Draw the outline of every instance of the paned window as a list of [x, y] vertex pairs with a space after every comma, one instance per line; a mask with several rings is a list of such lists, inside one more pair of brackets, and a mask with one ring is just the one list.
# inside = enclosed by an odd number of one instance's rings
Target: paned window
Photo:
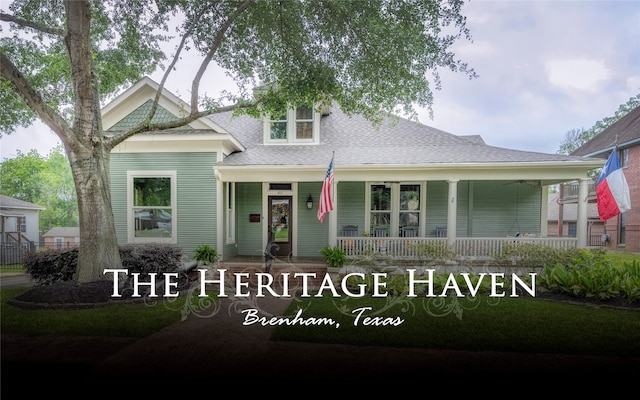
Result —
[[26, 233], [27, 230], [26, 217], [24, 216], [17, 218], [17, 231], [19, 232]]
[[139, 173], [130, 173], [129, 179], [130, 183], [130, 196], [129, 201], [131, 213], [129, 225], [129, 241], [140, 242], [175, 242], [176, 237], [175, 214], [176, 200], [175, 173], [162, 173], [154, 172], [149, 174]]
[[285, 114], [276, 117], [272, 116], [266, 120], [265, 131], [265, 137], [266, 143], [278, 144], [291, 143], [314, 143], [318, 141], [319, 114], [311, 107], [304, 106], [289, 109]]
[[372, 236], [389, 236], [412, 237], [420, 236], [421, 217], [422, 209], [421, 197], [422, 187], [420, 184], [402, 183], [394, 182], [396, 183], [378, 183], [370, 185], [369, 204], [369, 234]]

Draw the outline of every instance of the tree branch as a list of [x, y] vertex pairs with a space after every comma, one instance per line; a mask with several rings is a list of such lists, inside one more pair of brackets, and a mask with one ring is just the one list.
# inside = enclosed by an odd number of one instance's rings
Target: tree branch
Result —
[[198, 101], [199, 85], [203, 75], [209, 64], [222, 42], [227, 31], [230, 27], [241, 14], [249, 8], [249, 6], [256, 0], [246, 0], [240, 5], [228, 19], [224, 22], [219, 30], [218, 30], [211, 48], [202, 63], [192, 82], [191, 105], [191, 114], [196, 113], [198, 109]]
[[218, 113], [251, 108], [257, 106], [259, 102], [254, 102], [250, 103], [241, 103], [217, 108], [214, 110], [206, 110], [190, 114], [185, 117], [176, 119], [168, 122], [153, 124], [140, 125], [131, 129], [131, 130], [119, 132], [111, 136], [105, 136], [104, 140], [108, 148], [111, 149], [134, 135], [145, 132], [155, 132], [184, 126], [200, 118], [205, 117], [214, 113]]
[[57, 112], [57, 111], [44, 102], [42, 96], [29, 83], [22, 74], [6, 55], [4, 52], [0, 52], [0, 76], [10, 82], [16, 91], [33, 111], [51, 128], [66, 145], [70, 144], [72, 140], [70, 133], [71, 129], [69, 125]]
[[[187, 41], [195, 28], [195, 23], [199, 18], [194, 19], [194, 23], [184, 34], [178, 47], [171, 63], [165, 72], [155, 96], [154, 101], [145, 121], [137, 126], [128, 131], [106, 138], [107, 147], [112, 148], [128, 138], [138, 133], [153, 131], [157, 131], [179, 127], [194, 121], [199, 118], [209, 115], [213, 112], [221, 112], [234, 110], [240, 108], [248, 108], [256, 105], [254, 104], [245, 104], [241, 105], [237, 104], [223, 107], [212, 110], [198, 111], [198, 100], [199, 84], [204, 73], [223, 40], [226, 33], [229, 28], [233, 23], [255, 0], [245, 0], [223, 24], [217, 33], [212, 46], [202, 63], [194, 78], [192, 85], [191, 110], [188, 116], [164, 123], [156, 124], [152, 124], [151, 121], [157, 110], [159, 99], [165, 83], [172, 69], [177, 63], [179, 56]], [[206, 10], [204, 6], [198, 15], [203, 15]]]
[[0, 12], [0, 21], [12, 22], [22, 27], [31, 28], [37, 31], [61, 37], [65, 35], [65, 31], [62, 29], [47, 26], [30, 21], [25, 20], [6, 13]]
[[[203, 7], [203, 8], [197, 16], [191, 23], [191, 25], [185, 32], [176, 51], [170, 64], [163, 75], [150, 110], [146, 118], [146, 121], [151, 121], [155, 114], [157, 110], [159, 99], [169, 75], [178, 61], [181, 53], [189, 37], [190, 37], [194, 30], [197, 22], [204, 13], [207, 7]], [[140, 126], [145, 126], [146, 124], [144, 121]]]

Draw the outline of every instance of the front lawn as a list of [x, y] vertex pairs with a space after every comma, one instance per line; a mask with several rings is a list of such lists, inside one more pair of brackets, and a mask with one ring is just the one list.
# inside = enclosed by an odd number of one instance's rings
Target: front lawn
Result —
[[168, 300], [160, 300], [145, 303], [115, 304], [84, 309], [27, 309], [11, 305], [6, 302], [28, 289], [28, 287], [0, 289], [0, 301], [1, 311], [0, 320], [3, 334], [8, 333], [14, 333], [34, 335], [65, 335], [100, 336], [144, 337], [180, 320], [184, 316], [210, 304], [213, 298], [190, 298], [190, 302], [186, 302], [188, 296], [182, 296]]
[[[292, 302], [286, 315], [294, 316], [299, 308], [303, 310], [301, 316], [326, 317], [332, 319], [340, 325], [293, 326], [281, 325], [274, 330], [273, 339], [278, 340], [380, 346], [481, 351], [507, 351], [541, 353], [559, 353], [640, 357], [640, 309], [627, 310], [562, 303], [533, 298], [491, 298], [483, 295], [473, 298], [410, 298], [402, 297], [380, 298], [367, 297], [357, 298], [334, 298], [326, 296], [320, 298], [311, 297]], [[398, 326], [388, 325], [384, 326], [364, 325], [364, 316], [384, 318], [372, 319], [368, 322], [390, 323], [400, 318], [405, 321]], [[356, 326], [356, 315], [353, 311], [364, 307], [372, 307], [365, 309]]]

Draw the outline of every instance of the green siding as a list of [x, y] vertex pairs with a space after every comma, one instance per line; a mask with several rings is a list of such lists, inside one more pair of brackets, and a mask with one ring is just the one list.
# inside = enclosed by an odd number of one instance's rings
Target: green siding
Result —
[[[495, 237], [514, 236], [518, 232], [523, 233], [530, 232], [539, 233], [540, 229], [541, 197], [541, 188], [538, 186], [500, 181], [460, 181], [457, 187], [457, 220], [456, 229], [458, 237]], [[447, 225], [447, 213], [448, 183], [443, 181], [432, 181], [427, 183], [427, 197], [426, 236], [435, 236], [435, 225]]]
[[[295, 219], [297, 222], [297, 256], [319, 257], [321, 249], [327, 244], [328, 236], [328, 215], [321, 224], [317, 217], [319, 196], [322, 186], [322, 182], [302, 182], [298, 184], [298, 199], [297, 204], [298, 214]], [[310, 193], [313, 200], [313, 205], [312, 209], [307, 209], [306, 200]]]
[[237, 255], [262, 256], [264, 251], [262, 241], [262, 225], [267, 218], [267, 215], [261, 215], [261, 222], [249, 222], [249, 214], [262, 214], [262, 188], [261, 183], [236, 183], [236, 202], [237, 206], [236, 223], [236, 238], [238, 245]]
[[540, 227], [541, 197], [541, 187], [532, 185], [503, 182], [476, 182], [474, 186], [474, 199], [473, 216], [474, 236], [492, 236], [496, 237], [513, 236], [518, 232], [523, 233], [530, 232], [539, 233]]
[[337, 235], [341, 236], [341, 230], [343, 225], [357, 225], [360, 233], [365, 230], [365, 189], [366, 187], [365, 182], [338, 182], [338, 212]]
[[196, 247], [202, 244], [207, 244], [215, 248], [216, 244], [216, 182], [213, 168], [216, 161], [216, 153], [115, 153], [111, 155], [112, 202], [118, 243], [127, 243], [127, 171], [154, 171], [163, 170], [176, 171], [177, 179], [177, 217], [175, 222], [177, 229], [177, 244], [182, 247], [185, 255], [191, 257]]
[[425, 236], [436, 236], [436, 226], [447, 226], [448, 205], [447, 201], [448, 195], [448, 183], [444, 181], [427, 181], [426, 206], [426, 213]]

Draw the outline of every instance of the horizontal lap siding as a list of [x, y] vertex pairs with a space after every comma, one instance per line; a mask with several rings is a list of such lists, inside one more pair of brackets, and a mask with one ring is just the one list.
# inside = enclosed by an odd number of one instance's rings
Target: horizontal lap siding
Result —
[[539, 233], [540, 229], [541, 195], [541, 187], [527, 184], [504, 182], [476, 182], [474, 186], [473, 221], [473, 237], [494, 237], [515, 236], [517, 232], [524, 233], [528, 232]]
[[448, 205], [447, 201], [448, 195], [448, 183], [443, 181], [427, 181], [426, 206], [426, 215], [425, 236], [436, 236], [436, 226], [447, 226]]
[[[297, 206], [298, 214], [294, 218], [298, 225], [295, 227], [294, 236], [297, 232], [297, 256], [320, 257], [320, 251], [328, 242], [328, 215], [322, 224], [317, 217], [319, 196], [322, 188], [322, 182], [300, 182], [298, 185], [298, 197]], [[312, 209], [307, 209], [307, 198], [310, 194], [313, 200], [313, 205]]]
[[[262, 215], [262, 188], [261, 183], [236, 183], [236, 201], [237, 207], [236, 222], [237, 226], [236, 235], [236, 240], [238, 244], [238, 255], [259, 256], [263, 256], [262, 228], [262, 224], [267, 221], [267, 215]], [[250, 222], [250, 214], [260, 214], [260, 222]]]
[[177, 218], [175, 222], [177, 227], [177, 244], [182, 247], [185, 255], [192, 257], [196, 247], [202, 244], [207, 244], [215, 248], [216, 244], [216, 182], [214, 174], [214, 167], [216, 160], [216, 153], [130, 153], [124, 154], [117, 153], [111, 155], [112, 196], [113, 209], [117, 235], [119, 243], [127, 243], [127, 171], [156, 171], [161, 170], [176, 171], [177, 177]]
[[337, 192], [338, 198], [337, 235], [341, 236], [341, 230], [343, 225], [354, 225], [358, 226], [360, 236], [365, 229], [365, 182], [339, 182]]

